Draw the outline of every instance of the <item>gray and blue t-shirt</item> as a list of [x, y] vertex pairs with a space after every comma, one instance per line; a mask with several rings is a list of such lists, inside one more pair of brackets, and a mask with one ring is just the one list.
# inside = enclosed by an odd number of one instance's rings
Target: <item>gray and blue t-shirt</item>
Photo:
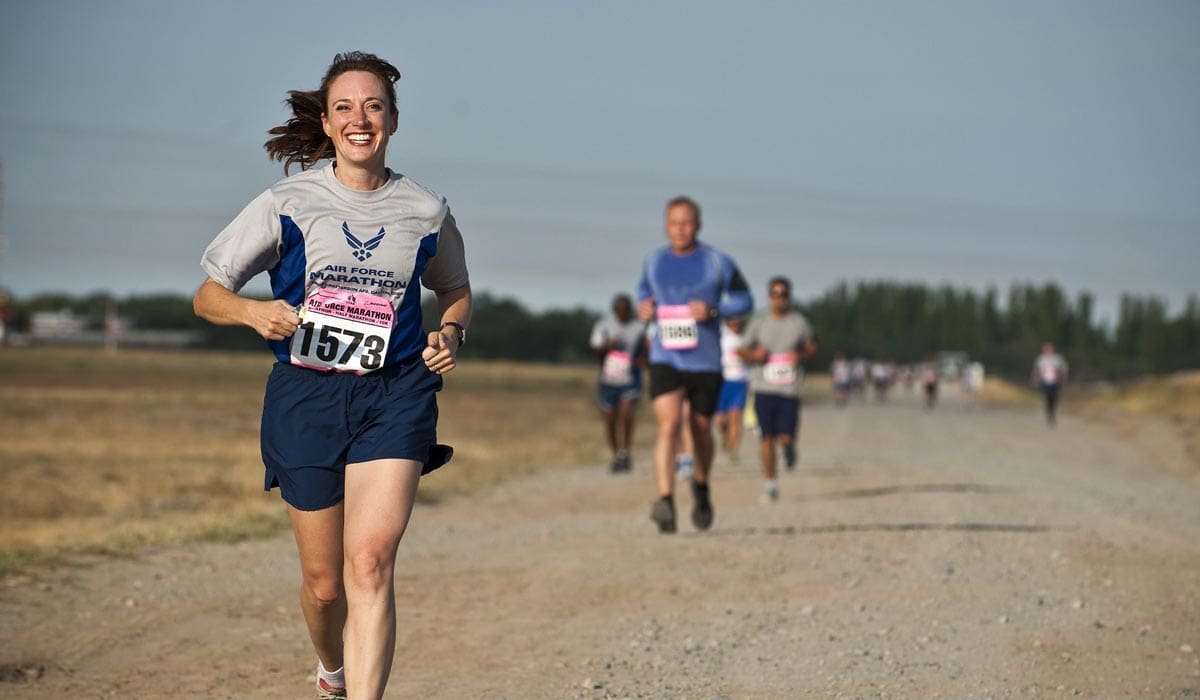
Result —
[[[418, 354], [426, 343], [420, 311], [420, 284], [438, 293], [455, 289], [469, 283], [462, 240], [444, 198], [395, 172], [383, 187], [368, 192], [349, 188], [336, 179], [332, 164], [284, 178], [250, 202], [211, 243], [202, 256], [201, 267], [213, 281], [236, 293], [256, 275], [268, 272], [273, 296], [299, 307], [317, 288], [335, 289], [386, 297], [392, 304], [394, 316], [385, 365]], [[289, 362], [291, 339], [268, 342], [278, 360]]]

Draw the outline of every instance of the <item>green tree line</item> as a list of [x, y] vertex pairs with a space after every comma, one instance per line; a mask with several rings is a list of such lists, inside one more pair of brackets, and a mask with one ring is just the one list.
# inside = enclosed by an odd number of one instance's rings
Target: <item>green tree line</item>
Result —
[[1094, 318], [1095, 297], [1084, 291], [1072, 300], [1055, 283], [1012, 285], [1003, 305], [995, 288], [979, 293], [974, 290], [883, 281], [867, 281], [854, 284], [842, 283], [801, 306], [815, 327], [821, 346], [820, 365], [839, 350], [847, 355], [912, 363], [940, 351], [960, 351], [983, 363], [990, 372], [1020, 379], [1028, 375], [1033, 359], [1045, 341], [1052, 342], [1071, 364], [1073, 377], [1114, 379], [1149, 373], [1164, 373], [1200, 366], [1200, 302], [1192, 295], [1180, 315], [1170, 319], [1165, 302], [1158, 298], [1123, 295], [1113, 327]]
[[[985, 291], [890, 281], [840, 283], [819, 296], [797, 304], [815, 327], [821, 347], [815, 366], [824, 369], [835, 353], [899, 362], [915, 362], [938, 351], [960, 351], [985, 364], [989, 372], [1020, 378], [1025, 376], [1043, 341], [1053, 342], [1080, 378], [1114, 378], [1200, 367], [1200, 301], [1192, 295], [1180, 314], [1170, 317], [1166, 303], [1157, 297], [1122, 296], [1112, 327], [1094, 318], [1094, 296], [1084, 291], [1071, 300], [1057, 284], [1013, 284], [1004, 300], [994, 288]], [[586, 362], [592, 358], [587, 346], [590, 329], [601, 313], [585, 307], [532, 312], [517, 300], [477, 292], [473, 319], [462, 357], [544, 362]], [[190, 298], [176, 295], [148, 295], [117, 299], [118, 314], [141, 330], [193, 330], [199, 335], [198, 347], [233, 350], [262, 350], [264, 341], [247, 328], [213, 326], [193, 315]], [[27, 331], [32, 314], [39, 311], [68, 311], [101, 325], [111, 299], [106, 295], [44, 294], [26, 299], [10, 299], [7, 312], [9, 331]], [[439, 318], [434, 300], [424, 303], [424, 316], [430, 326]]]

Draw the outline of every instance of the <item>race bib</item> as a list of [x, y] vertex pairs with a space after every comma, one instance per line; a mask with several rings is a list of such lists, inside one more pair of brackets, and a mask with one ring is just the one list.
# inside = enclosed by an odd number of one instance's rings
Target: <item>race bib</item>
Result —
[[393, 307], [386, 297], [335, 289], [318, 289], [307, 298], [300, 310], [301, 322], [291, 341], [291, 364], [321, 370], [365, 374], [381, 368], [385, 360], [393, 321]]
[[766, 383], [775, 386], [785, 386], [793, 384], [797, 377], [796, 367], [790, 354], [783, 353], [769, 355], [763, 367], [763, 378]]
[[660, 342], [663, 348], [669, 350], [682, 350], [695, 348], [698, 344], [698, 326], [688, 305], [670, 305], [657, 307], [658, 330]]
[[724, 352], [722, 356], [722, 364], [723, 378], [732, 381], [745, 381], [747, 374], [747, 370], [745, 362], [735, 349], [729, 349]]
[[1042, 382], [1048, 384], [1055, 384], [1058, 380], [1058, 368], [1054, 364], [1048, 363], [1042, 363], [1040, 374]]
[[624, 386], [633, 383], [633, 359], [630, 354], [619, 350], [611, 350], [606, 354], [602, 367], [603, 384], [613, 386]]

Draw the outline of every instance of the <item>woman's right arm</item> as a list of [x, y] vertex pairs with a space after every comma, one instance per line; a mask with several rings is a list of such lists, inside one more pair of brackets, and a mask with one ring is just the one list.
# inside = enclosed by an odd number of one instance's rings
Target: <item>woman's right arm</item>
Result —
[[219, 284], [210, 277], [205, 280], [193, 297], [193, 308], [196, 315], [214, 324], [227, 326], [242, 325], [250, 327], [266, 340], [282, 340], [293, 335], [300, 321], [296, 309], [283, 300], [260, 301], [242, 297]]

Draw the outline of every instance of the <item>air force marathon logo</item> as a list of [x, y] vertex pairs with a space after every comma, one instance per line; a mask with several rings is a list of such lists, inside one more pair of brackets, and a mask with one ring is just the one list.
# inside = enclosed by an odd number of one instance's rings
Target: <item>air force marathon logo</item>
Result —
[[[318, 286], [363, 291], [370, 289], [401, 292], [406, 289], [408, 283], [407, 278], [413, 273], [410, 267], [408, 273], [398, 273], [399, 269], [380, 269], [369, 266], [360, 267], [335, 264], [330, 263], [309, 272], [309, 282]], [[381, 227], [376, 235], [365, 241], [360, 241], [351, 231], [347, 222], [343, 222], [342, 231], [354, 257], [361, 263], [372, 257], [374, 252], [380, 245], [385, 235], [385, 228]], [[401, 258], [404, 251], [391, 251], [394, 265], [403, 265]], [[410, 257], [407, 264], [413, 264]]]
[[360, 263], [373, 256], [371, 251], [376, 249], [380, 244], [385, 234], [385, 230], [382, 226], [377, 235], [364, 242], [360, 241], [350, 230], [346, 222], [343, 222], [342, 227], [343, 233], [348, 244], [351, 248], [356, 258]]

